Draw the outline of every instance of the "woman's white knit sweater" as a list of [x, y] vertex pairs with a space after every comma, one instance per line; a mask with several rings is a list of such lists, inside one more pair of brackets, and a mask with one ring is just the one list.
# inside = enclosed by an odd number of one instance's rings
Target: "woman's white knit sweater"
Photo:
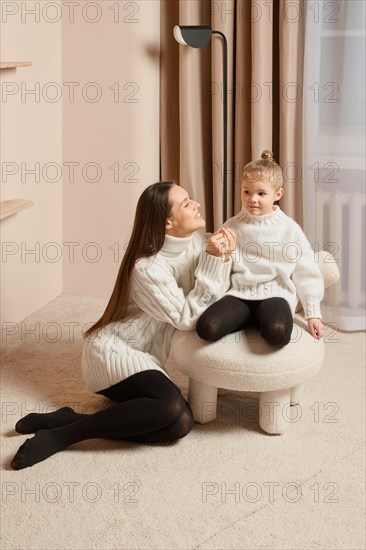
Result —
[[163, 366], [169, 354], [174, 329], [187, 330], [193, 329], [198, 318], [209, 305], [223, 296], [229, 285], [232, 260], [226, 262], [205, 252], [205, 246], [200, 235], [196, 232], [191, 238], [180, 238], [166, 236], [163, 248], [155, 255], [148, 258], [140, 258], [136, 263], [132, 273], [127, 317], [122, 321], [109, 324], [85, 341], [82, 357], [82, 370], [84, 378], [91, 390], [96, 392], [111, 386], [136, 373], [149, 369], [163, 370]]
[[224, 224], [235, 232], [237, 237], [237, 249], [232, 253], [233, 263], [230, 288], [226, 294], [249, 300], [261, 300], [273, 297], [282, 297], [288, 302], [293, 314], [299, 298], [303, 307], [305, 319], [314, 318], [321, 318], [320, 303], [323, 296], [324, 288], [322, 276], [315, 260], [314, 253], [304, 233], [297, 223], [282, 212], [278, 206], [274, 206], [274, 210], [270, 214], [259, 216], [250, 215], [244, 209]]

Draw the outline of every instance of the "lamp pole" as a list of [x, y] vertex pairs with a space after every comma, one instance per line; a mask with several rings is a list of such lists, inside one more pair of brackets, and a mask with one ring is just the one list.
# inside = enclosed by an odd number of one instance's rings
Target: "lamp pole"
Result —
[[225, 222], [227, 218], [227, 178], [228, 148], [228, 130], [227, 126], [228, 118], [227, 86], [228, 76], [227, 74], [228, 70], [228, 63], [227, 40], [225, 35], [221, 31], [217, 31], [213, 30], [213, 34], [217, 34], [222, 37], [223, 43], [223, 135], [223, 146], [224, 150], [223, 167], [223, 222]]
[[174, 38], [181, 44], [196, 48], [200, 48], [206, 46], [211, 39], [211, 34], [217, 34], [222, 38], [223, 58], [223, 150], [223, 175], [222, 179], [223, 183], [223, 221], [227, 220], [227, 177], [228, 151], [228, 130], [227, 126], [228, 122], [227, 81], [228, 83], [228, 52], [226, 36], [221, 31], [213, 30], [207, 26], [174, 26]]

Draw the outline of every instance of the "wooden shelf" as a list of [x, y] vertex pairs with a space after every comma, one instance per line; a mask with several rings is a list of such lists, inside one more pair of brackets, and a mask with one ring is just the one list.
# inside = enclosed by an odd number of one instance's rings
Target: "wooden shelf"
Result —
[[33, 205], [33, 201], [26, 199], [11, 199], [13, 200], [1, 201], [0, 206], [0, 220], [4, 219], [21, 211], [32, 206]]
[[15, 68], [19, 67], [32, 66], [32, 62], [24, 61], [17, 61], [19, 62], [13, 61], [10, 61], [6, 62], [0, 62], [0, 69], [6, 69]]

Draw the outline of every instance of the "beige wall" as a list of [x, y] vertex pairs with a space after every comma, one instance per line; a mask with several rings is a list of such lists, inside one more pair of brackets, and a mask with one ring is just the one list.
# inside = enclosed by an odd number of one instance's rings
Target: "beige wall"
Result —
[[[2, 183], [2, 200], [13, 198], [31, 198], [35, 203], [33, 207], [1, 222], [3, 247], [16, 253], [2, 257], [2, 321], [17, 322], [61, 293], [109, 297], [130, 232], [137, 199], [145, 187], [159, 178], [159, 0], [142, 0], [130, 2], [103, 1], [91, 2], [81, 0], [72, 9], [72, 3], [49, 3], [20, 1], [5, 3], [19, 9], [5, 18], [3, 10], [1, 60], [31, 60], [33, 67], [1, 72], [2, 80], [20, 90], [1, 104], [2, 162], [15, 162], [19, 172]], [[21, 162], [26, 170], [36, 163], [40, 162], [40, 182], [36, 183], [32, 174], [23, 174], [25, 181], [21, 183]], [[40, 99], [38, 103], [31, 94], [22, 102], [21, 87], [40, 86]], [[56, 174], [55, 167], [59, 167], [62, 181], [50, 182]], [[29, 10], [39, 5], [40, 14], [32, 15]], [[32, 249], [37, 249], [37, 256], [23, 253]], [[56, 91], [61, 91], [61, 99], [53, 98]], [[103, 94], [98, 101], [94, 101], [95, 93]], [[99, 181], [90, 182], [101, 174]]]
[[[64, 293], [108, 297], [111, 293], [122, 256], [130, 234], [137, 199], [145, 187], [159, 179], [159, 64], [160, 8], [158, 0], [126, 2], [120, 2], [120, 13], [115, 11], [116, 2], [105, 1], [97, 3], [101, 9], [91, 9], [82, 14], [82, 10], [75, 9], [74, 22], [70, 21], [69, 13], [64, 12], [63, 29], [63, 82], [77, 83], [68, 86], [75, 88], [75, 98], [65, 96], [63, 106], [63, 162], [76, 162], [74, 182], [66, 171], [63, 186], [63, 243], [73, 243], [64, 247]], [[87, 20], [99, 17], [94, 24]]]
[[[62, 292], [62, 262], [60, 256], [61, 250], [59, 244], [62, 240], [62, 183], [46, 181], [55, 177], [55, 172], [47, 170], [47, 163], [55, 163], [56, 168], [62, 164], [61, 133], [61, 100], [53, 102], [55, 88], [51, 88], [48, 83], [61, 81], [61, 22], [49, 23], [56, 16], [51, 12], [32, 15], [25, 10], [32, 2], [2, 2], [1, 25], [1, 61], [31, 61], [33, 66], [1, 71], [2, 100], [1, 104], [1, 165], [2, 171], [1, 200], [16, 198], [27, 198], [34, 201], [33, 207], [1, 221], [2, 258], [1, 265], [1, 318], [3, 322], [17, 322]], [[39, 182], [35, 181], [38, 174], [32, 175], [26, 171], [33, 168], [39, 163]], [[39, 96], [25, 93], [33, 88]], [[5, 171], [13, 169], [15, 174], [5, 176]], [[26, 253], [32, 250], [36, 253]]]

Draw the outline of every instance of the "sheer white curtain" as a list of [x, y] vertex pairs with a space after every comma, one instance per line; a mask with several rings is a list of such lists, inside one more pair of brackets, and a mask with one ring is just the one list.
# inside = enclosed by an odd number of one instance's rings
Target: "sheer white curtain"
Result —
[[342, 277], [338, 283], [326, 291], [322, 309], [325, 321], [331, 323], [341, 330], [362, 330], [366, 328], [365, 315], [365, 273], [366, 267], [365, 218], [365, 0], [306, 1], [305, 56], [303, 95], [304, 112], [303, 163], [304, 228], [315, 249], [325, 249], [335, 256]]

